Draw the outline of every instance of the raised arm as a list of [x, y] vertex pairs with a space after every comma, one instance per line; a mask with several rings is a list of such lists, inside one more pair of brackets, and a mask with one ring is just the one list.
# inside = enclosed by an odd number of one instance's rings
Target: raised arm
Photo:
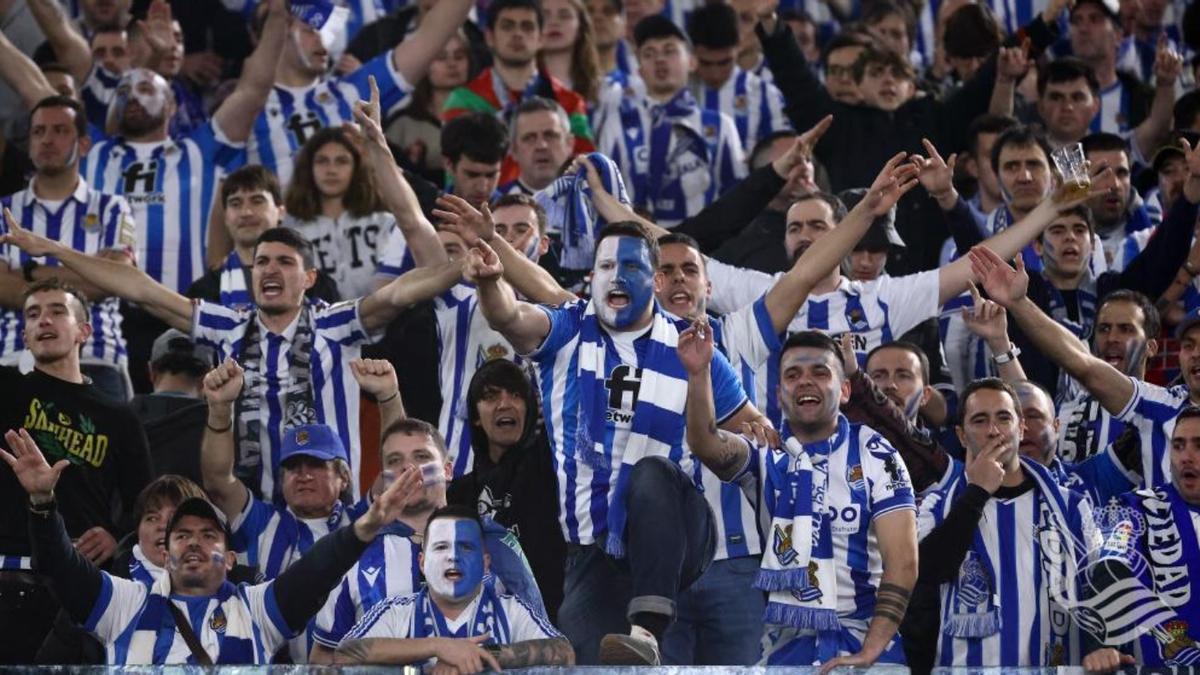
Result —
[[1028, 279], [1021, 256], [1016, 256], [1016, 270], [1012, 268], [993, 252], [984, 246], [973, 248], [967, 257], [975, 277], [993, 300], [1002, 306], [1016, 319], [1031, 342], [1047, 357], [1094, 395], [1103, 407], [1111, 414], [1116, 415], [1122, 412], [1134, 395], [1133, 385], [1128, 377], [1106, 362], [1092, 355], [1087, 346], [1068, 330], [1041, 311], [1034, 302], [1027, 297]]
[[874, 219], [887, 213], [901, 197], [917, 184], [918, 167], [909, 162], [905, 162], [906, 154], [902, 152], [892, 157], [884, 166], [871, 186], [867, 194], [836, 227], [817, 240], [775, 284], [767, 293], [765, 303], [775, 331], [782, 334], [805, 302], [813, 287], [831, 273], [853, 249], [869, 228]]
[[84, 280], [107, 293], [138, 304], [172, 327], [190, 333], [192, 322], [192, 302], [185, 297], [157, 283], [142, 271], [128, 264], [81, 253], [21, 228], [9, 211], [5, 208], [5, 216], [9, 230], [8, 234], [0, 236], [0, 244], [14, 245], [34, 257], [51, 256], [76, 273]]
[[204, 393], [208, 406], [206, 427], [202, 439], [200, 465], [204, 489], [218, 508], [232, 521], [241, 513], [250, 497], [249, 489], [237, 479], [234, 473], [236, 456], [234, 426], [234, 405], [241, 393], [244, 382], [243, 368], [234, 360], [229, 358], [206, 375], [203, 381]]
[[1002, 47], [998, 55], [997, 72], [988, 108], [988, 112], [993, 115], [1012, 116], [1014, 99], [1017, 84], [1028, 72], [1030, 62], [1023, 47]]
[[405, 418], [406, 413], [400, 393], [397, 375], [394, 366], [386, 359], [360, 359], [350, 361], [351, 372], [363, 392], [367, 393], [374, 397], [381, 413], [380, 428], [385, 431], [394, 423]]
[[529, 303], [518, 301], [511, 286], [502, 279], [504, 268], [494, 250], [485, 242], [480, 241], [469, 252], [463, 276], [476, 285], [480, 309], [491, 327], [502, 334], [519, 354], [528, 354], [538, 348], [549, 334], [551, 327], [549, 316], [539, 308]]
[[470, 0], [438, 0], [422, 18], [418, 30], [405, 38], [392, 50], [392, 62], [396, 70], [413, 86], [423, 78], [431, 62], [466, 19], [473, 4]]
[[686, 414], [686, 437], [689, 451], [698, 458], [723, 481], [731, 480], [745, 465], [749, 455], [749, 447], [746, 441], [733, 433], [719, 429], [717, 425], [710, 364], [713, 357], [713, 335], [706, 321], [699, 320], [679, 335], [677, 353], [688, 375], [688, 392], [685, 410]]
[[434, 210], [434, 215], [440, 219], [444, 229], [455, 233], [469, 246], [474, 247], [478, 241], [483, 240], [495, 251], [504, 270], [504, 277], [524, 298], [537, 303], [555, 305], [576, 300], [577, 296], [561, 287], [549, 272], [512, 247], [504, 238], [496, 236], [494, 223], [488, 206], [484, 204], [480, 212], [460, 197], [447, 194], [439, 197], [437, 201], [439, 208]]
[[462, 277], [462, 262], [448, 262], [435, 267], [416, 268], [409, 271], [362, 298], [359, 310], [360, 318], [365, 328], [370, 332], [374, 332], [385, 327], [398, 317], [402, 312], [416, 303], [431, 299], [450, 289]]
[[1161, 33], [1158, 40], [1154, 65], [1155, 85], [1155, 92], [1149, 113], [1134, 131], [1134, 139], [1138, 149], [1144, 157], [1150, 157], [1165, 138], [1171, 129], [1175, 99], [1175, 83], [1182, 71], [1183, 61], [1182, 56], [1172, 49], [1165, 33]]
[[233, 91], [213, 114], [213, 122], [229, 140], [238, 143], [246, 141], [249, 137], [255, 121], [265, 105], [274, 83], [276, 69], [279, 57], [283, 49], [288, 19], [288, 11], [285, 0], [268, 0], [269, 10], [258, 44], [253, 52], [243, 63], [241, 74]]
[[39, 67], [25, 54], [16, 47], [4, 34], [0, 31], [0, 78], [19, 95], [26, 108], [30, 109], [43, 99], [58, 93], [49, 83]]
[[371, 94], [368, 101], [355, 103], [354, 116], [363, 136], [368, 165], [375, 179], [375, 189], [393, 215], [417, 266], [422, 267], [440, 265], [447, 262], [448, 258], [433, 226], [424, 215], [415, 192], [396, 163], [382, 129], [379, 90], [374, 76], [370, 76], [368, 81]]
[[72, 25], [65, 15], [58, 0], [28, 0], [26, 4], [43, 34], [53, 50], [57, 61], [68, 69], [78, 84], [82, 84], [92, 69], [93, 60], [90, 48], [87, 42]]
[[[1008, 335], [1006, 310], [994, 301], [982, 298], [974, 283], [970, 283], [969, 287], [974, 305], [970, 307], [964, 306], [961, 310], [964, 323], [969, 331], [981, 339], [991, 351], [999, 376], [1006, 382], [1013, 383], [1026, 380], [1027, 376], [1019, 360], [1014, 357], [1009, 357], [1013, 347]], [[999, 356], [1006, 361], [1002, 363], [995, 358]]]

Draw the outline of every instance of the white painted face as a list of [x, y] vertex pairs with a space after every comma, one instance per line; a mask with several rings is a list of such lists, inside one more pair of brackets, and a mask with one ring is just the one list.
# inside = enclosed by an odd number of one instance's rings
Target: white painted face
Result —
[[484, 571], [484, 555], [482, 533], [477, 523], [471, 520], [458, 518], [437, 518], [429, 525], [423, 556], [422, 571], [431, 590], [435, 595], [454, 601], [460, 601], [472, 596], [482, 582]]
[[136, 102], [142, 111], [137, 117], [149, 120], [148, 124], [134, 123], [134, 127], [152, 126], [154, 121], [162, 119], [168, 98], [169, 85], [162, 76], [146, 68], [134, 68], [127, 71], [118, 83], [115, 94], [108, 111], [109, 126], [114, 127], [126, 120], [127, 108], [131, 102]]
[[653, 300], [655, 271], [647, 244], [641, 239], [630, 236], [609, 236], [598, 244], [593, 270], [591, 290], [597, 314], [604, 325], [624, 330], [643, 316], [648, 304]]

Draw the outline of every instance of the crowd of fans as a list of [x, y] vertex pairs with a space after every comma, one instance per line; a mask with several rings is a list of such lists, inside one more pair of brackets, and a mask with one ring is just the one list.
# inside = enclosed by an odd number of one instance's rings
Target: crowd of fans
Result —
[[0, 460], [0, 664], [216, 664], [337, 663], [423, 664], [444, 675], [539, 665], [706, 665], [1028, 667], [1200, 666], [1200, 490], [1200, 5], [1170, 0], [185, 0], [0, 0]]

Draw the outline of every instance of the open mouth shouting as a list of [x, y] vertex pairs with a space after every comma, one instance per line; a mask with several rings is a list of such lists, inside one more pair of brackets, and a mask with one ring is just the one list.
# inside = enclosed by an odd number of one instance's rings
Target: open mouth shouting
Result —
[[606, 294], [605, 301], [607, 306], [617, 311], [621, 311], [627, 309], [631, 304], [632, 300], [629, 293], [620, 289], [613, 289]]
[[264, 299], [275, 299], [283, 296], [284, 286], [281, 281], [274, 279], [266, 279], [260, 285], [260, 290], [261, 294]]
[[518, 421], [516, 417], [510, 414], [501, 414], [495, 418], [495, 425], [501, 429], [516, 429], [518, 426]]

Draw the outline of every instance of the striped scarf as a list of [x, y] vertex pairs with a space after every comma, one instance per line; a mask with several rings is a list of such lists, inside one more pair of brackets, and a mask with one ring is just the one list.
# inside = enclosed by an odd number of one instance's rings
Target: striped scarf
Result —
[[253, 305], [253, 299], [247, 283], [247, 274], [236, 251], [230, 253], [219, 275], [219, 301], [221, 305], [237, 309], [247, 309]]
[[804, 445], [784, 429], [785, 440], [783, 449], [771, 449], [763, 478], [771, 521], [769, 536], [772, 544], [765, 549], [754, 587], [769, 592], [764, 618], [765, 623], [818, 632], [819, 643], [832, 646], [835, 655], [840, 627], [837, 612], [837, 575], [834, 567], [831, 522], [824, 516], [829, 480], [829, 456], [849, 438], [857, 443], [857, 434], [852, 435], [846, 417], [839, 415], [836, 431], [828, 440]]
[[[607, 223], [596, 211], [584, 167], [573, 173], [564, 174], [534, 195], [535, 200], [545, 209], [547, 222], [559, 224], [562, 229], [563, 248], [560, 263], [565, 269], [580, 270], [591, 269], [596, 233]], [[587, 158], [597, 170], [606, 190], [624, 204], [628, 205], [630, 201], [619, 169], [613, 161], [603, 154], [597, 152], [589, 154]]]
[[[683, 416], [687, 391], [686, 374], [676, 354], [679, 328], [655, 303], [648, 347], [637, 369], [640, 377], [640, 390], [634, 406], [630, 431], [609, 500], [607, 553], [619, 559], [625, 556], [624, 533], [627, 516], [625, 501], [633, 466], [646, 456], [667, 456], [682, 440], [678, 437], [679, 421]], [[622, 362], [611, 338], [603, 329], [595, 313], [595, 299], [588, 304], [581, 322], [578, 353], [579, 402], [577, 433], [574, 448], [577, 459], [600, 471], [610, 471], [613, 466], [613, 443], [606, 442], [608, 401], [604, 379]]]
[[413, 622], [413, 638], [440, 637], [447, 637], [465, 638], [487, 634], [491, 637], [487, 644], [509, 644], [511, 636], [507, 618], [493, 584], [485, 579], [481, 584], [478, 601], [472, 619], [458, 631], [466, 630], [465, 636], [450, 630], [442, 612], [433, 602], [427, 587], [416, 593]]

